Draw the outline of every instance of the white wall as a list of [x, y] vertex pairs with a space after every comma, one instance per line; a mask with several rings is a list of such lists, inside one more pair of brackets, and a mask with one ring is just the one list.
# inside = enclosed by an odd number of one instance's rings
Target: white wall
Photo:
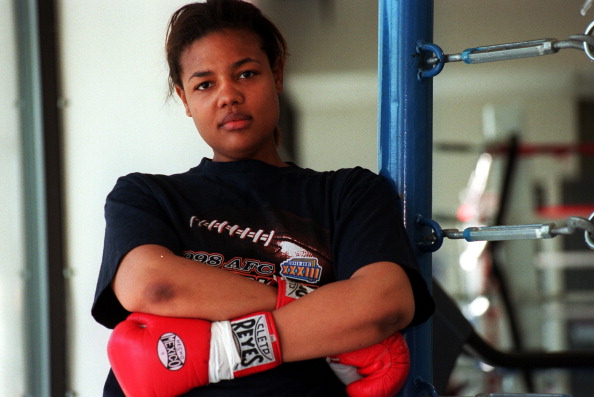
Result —
[[108, 365], [105, 352], [108, 332], [91, 318], [90, 311], [102, 253], [104, 224], [103, 209], [105, 198], [119, 176], [134, 171], [169, 173], [183, 171], [193, 166], [209, 152], [198, 136], [190, 119], [185, 116], [181, 104], [173, 100], [166, 102], [166, 65], [164, 59], [164, 36], [168, 17], [183, 1], [155, 1], [147, 2], [66, 0], [60, 3], [59, 12], [64, 94], [67, 104], [64, 110], [67, 248], [68, 265], [72, 271], [69, 286], [69, 324], [72, 389], [82, 397], [100, 396]]
[[[167, 18], [183, 1], [61, 0], [59, 12], [64, 93], [67, 105], [64, 111], [68, 264], [71, 269], [69, 320], [71, 340], [72, 388], [82, 397], [99, 395], [108, 366], [105, 351], [108, 332], [91, 319], [90, 310], [102, 251], [104, 199], [118, 176], [134, 171], [169, 173], [185, 170], [210, 153], [198, 137], [190, 120], [185, 117], [178, 101], [165, 102], [166, 67], [163, 55], [163, 42]], [[298, 146], [303, 166], [326, 169], [357, 165], [376, 169], [377, 25], [377, 1], [258, 0], [287, 35], [291, 54], [286, 81], [287, 94], [297, 106], [300, 140]], [[581, 51], [567, 50], [532, 61], [516, 61], [487, 65], [449, 64], [435, 80], [435, 140], [482, 142], [482, 109], [485, 104], [514, 102], [525, 108], [525, 137], [541, 142], [572, 140], [575, 132], [574, 79], [584, 67], [592, 68]], [[458, 52], [468, 47], [552, 36], [560, 38], [583, 31], [588, 22], [577, 14], [582, 3], [552, 0], [535, 4], [533, 0], [485, 2], [470, 0], [436, 1], [435, 41], [447, 52]], [[464, 187], [475, 157], [449, 158], [436, 156], [434, 197], [437, 210], [453, 212], [458, 203], [458, 193]]]
[[356, 1], [279, 0], [258, 0], [258, 4], [276, 22], [288, 41], [290, 55], [288, 59], [285, 83], [285, 94], [295, 106], [299, 116], [297, 149], [300, 164], [319, 170], [327, 170], [358, 165], [377, 170], [377, 58], [377, 0]]

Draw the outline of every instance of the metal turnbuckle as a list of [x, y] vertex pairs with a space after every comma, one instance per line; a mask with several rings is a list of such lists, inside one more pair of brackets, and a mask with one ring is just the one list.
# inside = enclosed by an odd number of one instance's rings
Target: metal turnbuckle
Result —
[[557, 53], [560, 49], [566, 49], [570, 48], [584, 51], [590, 60], [594, 60], [594, 36], [592, 36], [594, 29], [594, 20], [586, 29], [585, 34], [572, 35], [566, 40], [559, 40], [550, 38], [470, 48], [455, 54], [444, 54], [440, 47], [431, 43], [422, 43], [417, 46], [417, 51], [420, 55], [431, 53], [432, 55], [426, 57], [420, 71], [420, 78], [435, 77], [443, 68], [445, 63], [462, 61], [468, 64], [473, 64], [533, 57]]
[[[570, 235], [582, 230], [584, 231], [585, 241], [589, 248], [594, 250], [594, 212], [589, 219], [578, 217], [569, 217], [564, 225], [558, 226], [552, 223], [540, 224], [513, 225], [499, 226], [470, 227], [461, 231], [457, 229], [441, 229], [434, 221], [430, 224], [433, 234], [420, 246], [424, 251], [428, 252], [436, 250], [429, 248], [433, 242], [439, 248], [442, 238], [457, 239], [463, 239], [469, 242], [482, 241], [500, 241], [515, 240], [546, 239], [555, 237], [559, 235]], [[422, 222], [417, 221], [419, 225], [430, 225], [426, 220]]]
[[501, 44], [467, 49], [460, 54], [446, 55], [447, 62], [463, 61], [465, 63], [472, 64], [499, 61], [539, 56], [556, 53], [559, 50], [555, 47], [556, 39], [543, 39], [521, 42]]

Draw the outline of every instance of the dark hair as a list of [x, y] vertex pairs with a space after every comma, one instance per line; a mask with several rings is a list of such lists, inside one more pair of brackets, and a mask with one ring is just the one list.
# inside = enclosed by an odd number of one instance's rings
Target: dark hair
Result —
[[279, 61], [283, 67], [287, 54], [287, 46], [284, 38], [276, 26], [267, 18], [261, 12], [258, 8], [251, 4], [241, 0], [208, 0], [205, 2], [188, 4], [176, 11], [172, 16], [169, 22], [166, 40], [166, 53], [169, 70], [169, 89], [171, 95], [175, 90], [175, 85], [182, 86], [180, 59], [182, 52], [196, 40], [201, 38], [210, 33], [226, 29], [232, 29], [247, 30], [253, 32], [261, 38], [261, 49], [265, 52], [272, 68]]

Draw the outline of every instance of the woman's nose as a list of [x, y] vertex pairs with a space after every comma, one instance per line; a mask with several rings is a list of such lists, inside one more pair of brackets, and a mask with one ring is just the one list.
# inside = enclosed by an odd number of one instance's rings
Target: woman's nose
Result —
[[219, 106], [222, 107], [234, 105], [243, 103], [244, 98], [242, 93], [236, 85], [231, 82], [225, 82], [220, 84], [219, 99]]

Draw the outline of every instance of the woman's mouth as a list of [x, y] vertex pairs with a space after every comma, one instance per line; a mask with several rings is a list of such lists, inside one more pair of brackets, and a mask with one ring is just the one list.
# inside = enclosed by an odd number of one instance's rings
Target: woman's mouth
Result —
[[232, 131], [242, 129], [248, 127], [252, 120], [252, 117], [248, 115], [240, 113], [232, 113], [226, 115], [219, 124], [219, 128], [221, 128], [227, 131]]

